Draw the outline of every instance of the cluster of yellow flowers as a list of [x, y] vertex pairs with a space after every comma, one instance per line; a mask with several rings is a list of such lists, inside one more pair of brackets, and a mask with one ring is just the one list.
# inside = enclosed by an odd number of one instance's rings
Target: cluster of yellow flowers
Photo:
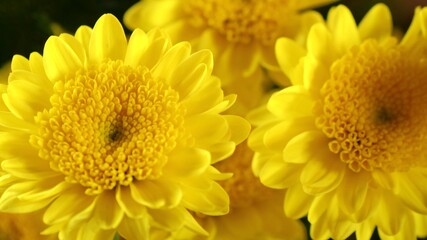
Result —
[[[73, 35], [65, 33], [47, 39], [43, 54], [34, 52], [28, 58], [15, 54], [0, 89], [0, 216], [9, 221], [0, 221], [0, 231], [19, 239], [124, 239], [131, 240], [148, 239], [215, 240], [345, 239], [352, 235], [359, 239], [370, 239], [375, 230], [382, 239], [414, 239], [427, 236], [427, 8], [416, 7], [412, 22], [406, 33], [395, 37], [390, 10], [385, 4], [375, 4], [358, 25], [347, 7], [340, 5], [330, 8], [326, 20], [313, 8], [335, 2], [331, 0], [143, 0], [130, 8], [123, 17], [126, 27], [134, 31], [128, 37], [119, 20], [111, 14], [102, 15], [92, 28], [83, 25]], [[300, 218], [306, 218], [309, 224], [303, 224]]]

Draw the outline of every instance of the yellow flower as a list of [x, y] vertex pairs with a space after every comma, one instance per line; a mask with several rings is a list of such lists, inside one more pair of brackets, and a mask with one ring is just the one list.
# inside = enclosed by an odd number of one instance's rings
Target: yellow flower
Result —
[[313, 11], [300, 12], [303, 10], [335, 1], [333, 0], [207, 0], [144, 0], [136, 4], [125, 13], [124, 21], [127, 26], [132, 29], [139, 27], [146, 30], [156, 27], [163, 27], [171, 37], [173, 41], [190, 41], [196, 49], [209, 49], [213, 52], [216, 65], [213, 73], [221, 78], [226, 91], [232, 90], [237, 92], [239, 96], [250, 91], [250, 98], [244, 98], [242, 104], [248, 108], [255, 106], [263, 94], [263, 86], [266, 77], [263, 68], [270, 77], [274, 78], [282, 84], [288, 85], [288, 80], [280, 71], [274, 53], [274, 44], [277, 38], [284, 36], [302, 40], [311, 25], [316, 22], [322, 21], [321, 15]]
[[326, 24], [320, 23], [313, 26], [310, 30], [305, 48], [289, 38], [278, 39], [276, 51], [281, 68], [294, 84], [272, 95], [265, 107], [253, 112], [250, 117], [257, 126], [249, 138], [249, 144], [255, 152], [253, 166], [262, 183], [272, 188], [287, 189], [284, 202], [286, 216], [297, 218], [307, 215], [311, 224], [310, 235], [316, 239], [344, 239], [355, 231], [358, 239], [369, 239], [376, 226], [382, 239], [412, 239], [426, 235], [425, 224], [427, 220], [427, 114], [427, 71], [426, 44], [427, 8], [417, 9], [411, 26], [401, 41], [391, 36], [392, 28], [391, 15], [386, 5], [380, 4], [373, 7], [358, 26], [347, 7], [339, 6], [330, 10]]
[[8, 130], [0, 131], [0, 156], [1, 166], [6, 175], [0, 178], [0, 187], [6, 188], [0, 199], [0, 211], [22, 213], [45, 209], [43, 220], [50, 226], [43, 234], [59, 233], [59, 237], [69, 239], [111, 239], [116, 231], [126, 239], [146, 239], [151, 225], [171, 231], [186, 226], [196, 231], [204, 232], [188, 211], [212, 215], [221, 215], [228, 212], [229, 204], [228, 195], [216, 181], [228, 177], [210, 165], [232, 155], [235, 145], [245, 140], [251, 126], [242, 118], [231, 115], [221, 115], [236, 100], [234, 95], [223, 97], [219, 79], [211, 76], [213, 61], [211, 52], [206, 50], [192, 53], [188, 41], [172, 45], [170, 39], [159, 31], [144, 32], [138, 29], [133, 32], [128, 42], [118, 19], [107, 13], [97, 21], [93, 29], [85, 26], [78, 29], [75, 35], [63, 34], [47, 39], [43, 54], [32, 53], [29, 59], [16, 55], [12, 61], [12, 68], [7, 91], [2, 97], [9, 111], [0, 111], [0, 124]]
[[283, 212], [283, 191], [270, 189], [262, 185], [259, 181], [253, 174], [251, 167], [251, 163], [253, 152], [248, 147], [245, 141], [242, 144], [238, 145], [233, 155], [226, 160], [213, 165], [223, 172], [232, 173], [234, 177], [220, 182], [230, 197], [230, 211], [227, 215], [221, 216], [216, 216], [196, 215], [196, 218], [203, 227], [210, 233], [206, 237], [185, 228], [167, 238], [163, 235], [153, 239], [159, 239], [211, 240], [215, 239], [220, 240], [233, 240], [237, 239], [242, 240], [261, 239], [265, 240], [282, 239], [306, 239], [306, 231], [304, 225], [299, 221], [286, 218]]

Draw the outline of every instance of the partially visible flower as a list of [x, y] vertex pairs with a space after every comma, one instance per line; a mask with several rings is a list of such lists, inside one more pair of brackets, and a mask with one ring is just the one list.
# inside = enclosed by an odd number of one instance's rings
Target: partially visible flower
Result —
[[333, 0], [209, 0], [144, 0], [136, 4], [127, 11], [124, 17], [125, 24], [132, 29], [139, 27], [146, 30], [156, 27], [162, 27], [170, 34], [173, 41], [190, 41], [196, 49], [209, 49], [213, 51], [216, 65], [213, 74], [220, 76], [226, 91], [230, 88], [237, 91], [238, 96], [248, 91], [252, 97], [246, 99], [244, 105], [250, 108], [258, 104], [258, 100], [263, 94], [263, 90], [266, 77], [273, 78], [283, 85], [288, 85], [288, 80], [281, 72], [277, 63], [274, 52], [275, 41], [280, 37], [287, 37], [297, 39], [302, 42], [309, 28], [313, 23], [323, 21], [319, 13], [312, 11], [302, 11], [313, 7], [333, 2]]
[[221, 216], [209, 216], [197, 214], [196, 218], [199, 222], [207, 231], [209, 235], [205, 236], [186, 228], [167, 237], [164, 235], [158, 235], [156, 239], [161, 240], [168, 239], [175, 240], [179, 239], [186, 240], [254, 240], [261, 239], [265, 240], [286, 239], [306, 239], [306, 231], [304, 225], [299, 221], [285, 217], [283, 210], [283, 191], [270, 189], [262, 185], [254, 175], [251, 168], [251, 163], [253, 152], [248, 147], [245, 141], [237, 146], [235, 153], [228, 159], [213, 165], [221, 171], [233, 174], [233, 177], [220, 182], [230, 197], [230, 211], [227, 215]]
[[186, 41], [172, 46], [170, 39], [161, 32], [156, 30], [146, 33], [138, 29], [133, 32], [128, 42], [118, 19], [107, 13], [97, 21], [93, 29], [85, 26], [78, 29], [75, 35], [63, 34], [47, 39], [43, 54], [32, 53], [29, 59], [16, 55], [12, 60], [8, 86], [2, 98], [8, 110], [0, 113], [0, 155], [1, 167], [6, 174], [0, 178], [0, 188], [4, 188], [0, 200], [0, 210], [15, 213], [24, 213], [43, 210], [43, 221], [51, 226], [42, 233], [47, 234], [59, 233], [61, 239], [112, 239], [116, 231], [125, 239], [147, 239], [152, 225], [170, 232], [185, 226], [200, 233], [205, 233], [188, 211], [210, 215], [222, 215], [229, 211], [229, 196], [215, 180], [229, 177], [211, 165], [232, 155], [236, 145], [247, 137], [250, 127], [242, 117], [221, 114], [231, 106], [235, 99], [234, 95], [224, 97], [218, 78], [211, 76], [213, 61], [211, 52], [204, 50], [192, 54], [190, 44]]
[[253, 166], [262, 183], [272, 188], [287, 189], [284, 202], [285, 214], [290, 217], [299, 218], [307, 214], [311, 225], [311, 236], [315, 239], [345, 239], [355, 231], [358, 239], [369, 239], [376, 227], [382, 239], [413, 239], [426, 236], [427, 206], [427, 116], [427, 8], [417, 8], [412, 24], [401, 41], [390, 35], [393, 29], [390, 12], [384, 4], [378, 4], [372, 8], [358, 26], [347, 7], [339, 6], [330, 10], [326, 24], [320, 23], [314, 25], [309, 32], [306, 47], [302, 47], [292, 39], [286, 38], [279, 39], [276, 45], [276, 51], [281, 68], [294, 84], [272, 95], [265, 107], [251, 113], [250, 119], [257, 127], [252, 133], [248, 141], [250, 146], [255, 152]]

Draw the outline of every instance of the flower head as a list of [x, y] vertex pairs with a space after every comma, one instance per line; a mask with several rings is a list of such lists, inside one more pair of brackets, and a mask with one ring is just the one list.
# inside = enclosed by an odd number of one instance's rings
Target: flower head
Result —
[[133, 32], [128, 42], [120, 24], [114, 16], [106, 14], [97, 21], [93, 29], [85, 26], [78, 29], [75, 35], [63, 34], [49, 38], [46, 43], [43, 54], [32, 53], [29, 59], [16, 55], [12, 61], [12, 70], [3, 100], [8, 111], [1, 111], [0, 153], [1, 167], [6, 174], [0, 179], [0, 186], [5, 188], [0, 199], [1, 211], [21, 213], [43, 209], [44, 213], [43, 220], [50, 225], [45, 234], [60, 232], [58, 236], [73, 239], [111, 239], [115, 232], [128, 239], [144, 239], [148, 236], [151, 224], [170, 232], [185, 225], [196, 231], [203, 232], [188, 210], [209, 215], [220, 215], [228, 212], [228, 195], [216, 181], [229, 176], [218, 171], [212, 164], [222, 160], [232, 154], [236, 145], [245, 139], [249, 131], [249, 124], [240, 117], [220, 114], [233, 104], [235, 95], [224, 97], [218, 78], [211, 76], [213, 61], [211, 53], [207, 50], [192, 53], [188, 42], [173, 45], [165, 34], [156, 30], [146, 33], [138, 29]]
[[425, 16], [427, 9], [417, 9], [411, 26], [401, 41], [391, 36], [392, 26], [390, 13], [386, 5], [380, 4], [373, 7], [358, 26], [347, 7], [339, 6], [330, 10], [326, 24], [315, 24], [310, 30], [305, 48], [289, 38], [278, 39], [276, 51], [281, 68], [294, 84], [274, 94], [264, 108], [252, 113], [252, 118], [257, 127], [249, 139], [249, 144], [256, 152], [253, 165], [256, 173], [264, 184], [273, 188], [287, 189], [284, 206], [286, 215], [297, 218], [307, 214], [311, 225], [311, 237], [318, 239], [333, 238], [342, 240], [355, 231], [358, 238], [369, 239], [376, 226], [382, 238], [393, 237], [408, 239], [425, 234], [424, 227], [417, 227], [427, 219], [427, 189], [424, 183], [427, 179], [427, 88], [426, 27]]
[[329, 3], [334, 0], [306, 0], [302, 1], [290, 0], [208, 0], [145, 0], [139, 2], [128, 10], [124, 17], [125, 24], [132, 29], [138, 27], [145, 29], [150, 29], [154, 27], [163, 27], [171, 36], [174, 41], [188, 40], [198, 49], [211, 49], [214, 55], [216, 64], [214, 73], [222, 79], [226, 92], [230, 89], [237, 90], [239, 96], [249, 91], [252, 97], [243, 99], [241, 103], [248, 108], [256, 106], [262, 96], [265, 82], [265, 73], [282, 84], [288, 85], [288, 79], [281, 73], [274, 54], [274, 44], [277, 39], [284, 36], [301, 40], [311, 25], [316, 22], [321, 21], [321, 17], [318, 13], [311, 11], [302, 12], [302, 10]]

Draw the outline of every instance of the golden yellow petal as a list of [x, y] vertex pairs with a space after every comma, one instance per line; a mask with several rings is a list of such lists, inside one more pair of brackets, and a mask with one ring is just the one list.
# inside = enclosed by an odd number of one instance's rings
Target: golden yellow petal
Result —
[[139, 218], [143, 217], [146, 213], [144, 206], [135, 201], [131, 195], [131, 192], [129, 187], [125, 186], [119, 186], [116, 192], [116, 199], [118, 204], [122, 209], [126, 215], [127, 216], [131, 218]]
[[394, 191], [401, 200], [410, 208], [415, 211], [422, 213], [427, 214], [427, 185], [424, 183], [427, 181], [427, 177], [425, 173], [424, 174], [414, 171], [403, 173], [393, 173], [393, 179], [396, 183], [396, 187]]
[[176, 207], [180, 203], [183, 196], [182, 190], [176, 182], [158, 179], [156, 180], [150, 180], [136, 181], [130, 184], [131, 194], [135, 201], [141, 204], [150, 208], [169, 208]]
[[150, 226], [148, 217], [141, 217], [136, 219], [128, 217], [125, 216], [122, 221], [118, 228], [118, 233], [123, 237], [126, 239], [150, 239], [149, 234], [149, 228]]
[[277, 58], [278, 63], [281, 69], [285, 74], [292, 82], [294, 84], [302, 84], [302, 80], [301, 82], [296, 81], [298, 76], [302, 74], [297, 73], [302, 69], [296, 67], [301, 63], [301, 58], [306, 55], [306, 51], [301, 45], [290, 39], [286, 38], [280, 38], [276, 41], [275, 50], [275, 54]]
[[212, 109], [216, 105], [223, 100], [223, 92], [219, 88], [220, 84], [221, 84], [219, 79], [215, 77], [211, 77], [206, 80], [198, 91], [191, 94], [191, 97], [186, 97], [188, 98], [182, 100], [182, 104], [187, 107], [187, 115], [191, 115], [204, 112]]
[[289, 187], [299, 182], [299, 176], [301, 173], [301, 165], [286, 163], [281, 160], [282, 159], [278, 160], [274, 159], [266, 162], [263, 167], [259, 173], [259, 177], [261, 182], [265, 185], [271, 188], [277, 189], [281, 189]]
[[166, 36], [165, 32], [155, 29], [147, 33], [147, 35], [149, 43], [147, 48], [142, 52], [140, 60], [140, 64], [141, 66], [145, 66], [150, 69], [154, 67], [162, 56], [171, 48], [172, 44], [171, 45], [171, 40], [167, 37]]
[[380, 235], [384, 234], [387, 235], [392, 236], [396, 234], [400, 231], [403, 226], [403, 224], [408, 216], [407, 215], [409, 214], [406, 208], [402, 205], [398, 199], [390, 194], [384, 194], [382, 199], [378, 207], [376, 216], [376, 220], [378, 228]]
[[94, 203], [95, 198], [89, 196], [84, 193], [85, 189], [77, 185], [71, 188], [66, 191], [62, 192], [49, 206], [44, 214], [43, 221], [48, 224], [54, 224], [68, 221], [75, 215], [79, 214], [79, 213], [89, 209], [93, 209]]
[[137, 67], [140, 63], [142, 54], [146, 51], [149, 46], [149, 42], [147, 34], [143, 31], [139, 29], [135, 29], [137, 30], [133, 31], [129, 39], [128, 45], [125, 58], [124, 60], [124, 64], [129, 65], [133, 67]]
[[19, 70], [31, 71], [30, 67], [28, 59], [20, 55], [14, 55], [11, 62], [11, 69], [12, 71]]
[[304, 189], [307, 193], [315, 195], [329, 192], [333, 190], [340, 184], [344, 174], [344, 172], [347, 167], [344, 163], [342, 163], [336, 155], [330, 152], [328, 148], [324, 147], [323, 149], [319, 149], [317, 158], [307, 162], [301, 174], [300, 179]]
[[393, 26], [391, 13], [386, 4], [380, 3], [371, 8], [367, 14], [363, 18], [359, 25], [360, 38], [364, 40], [370, 38], [382, 39], [382, 38], [390, 36], [393, 30]]
[[55, 36], [51, 36], [46, 42], [43, 53], [43, 57], [46, 74], [51, 81], [62, 80], [67, 75], [74, 72], [79, 69], [83, 69], [84, 59], [79, 58], [80, 57], [67, 42], [60, 38]]
[[183, 206], [191, 210], [202, 213], [208, 215], [217, 216], [227, 214], [229, 211], [229, 200], [227, 192], [216, 182], [212, 182], [210, 185], [210, 188], [199, 191], [186, 191], [183, 197]]
[[166, 175], [170, 176], [179, 177], [186, 177], [191, 176], [200, 175], [206, 171], [208, 167], [211, 163], [211, 157], [209, 152], [205, 150], [197, 148], [183, 148], [185, 149], [174, 150], [170, 155], [168, 161], [164, 167], [164, 171]]
[[93, 218], [97, 225], [103, 229], [113, 229], [117, 228], [121, 221], [124, 215], [124, 212], [120, 205], [115, 201], [115, 191], [105, 191], [99, 195], [98, 195], [95, 201], [95, 207], [93, 213]]
[[342, 4], [338, 6], [333, 8], [329, 12], [327, 18], [327, 24], [332, 34], [334, 41], [334, 48], [332, 49], [337, 49], [340, 54], [344, 53], [351, 48], [351, 47], [360, 43], [360, 38], [358, 30], [357, 25], [350, 10]]
[[[318, 152], [312, 151], [314, 149], [319, 149], [326, 148], [328, 141], [324, 134], [319, 131], [306, 131], [311, 129], [306, 128], [304, 132], [300, 131], [301, 133], [290, 139], [283, 150], [283, 159], [285, 162], [299, 164], [303, 164], [318, 157]], [[307, 118], [301, 118], [296, 121], [296, 127], [299, 124], [311, 126], [312, 130], [316, 128], [311, 122], [306, 123]], [[294, 128], [290, 127], [288, 132], [293, 130]]]
[[126, 53], [127, 45], [127, 40], [123, 29], [118, 19], [110, 14], [105, 14], [99, 18], [99, 20], [95, 23], [89, 44], [89, 61], [92, 63], [100, 63], [104, 61], [109, 59], [111, 60], [124, 59]]
[[[172, 47], [162, 56], [154, 67], [153, 66], [152, 72], [153, 76], [163, 79], [168, 83], [176, 79], [171, 79], [172, 74], [178, 65], [190, 56], [191, 50], [191, 45], [187, 42], [180, 42]], [[173, 82], [171, 85], [174, 86]]]
[[183, 227], [183, 225], [187, 225], [189, 227], [193, 230], [203, 234], [208, 235], [203, 228], [198, 224], [194, 218], [186, 209], [181, 207], [177, 207], [172, 209], [162, 210], [153, 209], [149, 210], [150, 214], [153, 218], [156, 223], [161, 225], [160, 226], [165, 228], [169, 231], [175, 231]]
[[285, 195], [284, 206], [285, 215], [289, 217], [294, 219], [298, 219], [305, 216], [307, 214], [311, 204], [313, 200], [313, 197], [304, 192], [301, 185], [299, 184], [294, 186], [293, 186], [288, 189], [287, 190]]
[[78, 28], [75, 34], [75, 38], [80, 42], [84, 49], [84, 51], [86, 55], [87, 56], [89, 52], [89, 47], [90, 39], [92, 34], [92, 30], [90, 27], [86, 26], [82, 26]]
[[314, 101], [311, 97], [307, 90], [302, 86], [291, 86], [284, 89], [273, 94], [270, 98], [267, 104], [268, 110], [278, 117], [287, 118], [299, 118], [303, 117], [312, 116], [312, 110], [314, 105]]
[[143, 28], [145, 30], [149, 30], [155, 27], [159, 27], [163, 26], [179, 17], [181, 12], [179, 11], [181, 2], [174, 0], [145, 0], [137, 3], [127, 10], [124, 16], [124, 22], [127, 27], [131, 29], [139, 28]]
[[184, 99], [196, 89], [200, 86], [201, 82], [209, 80], [210, 76], [206, 64], [202, 63], [198, 64], [192, 64], [193, 69], [187, 67], [184, 60], [180, 67], [179, 65], [176, 70], [172, 73], [170, 85], [179, 93], [180, 99]]

